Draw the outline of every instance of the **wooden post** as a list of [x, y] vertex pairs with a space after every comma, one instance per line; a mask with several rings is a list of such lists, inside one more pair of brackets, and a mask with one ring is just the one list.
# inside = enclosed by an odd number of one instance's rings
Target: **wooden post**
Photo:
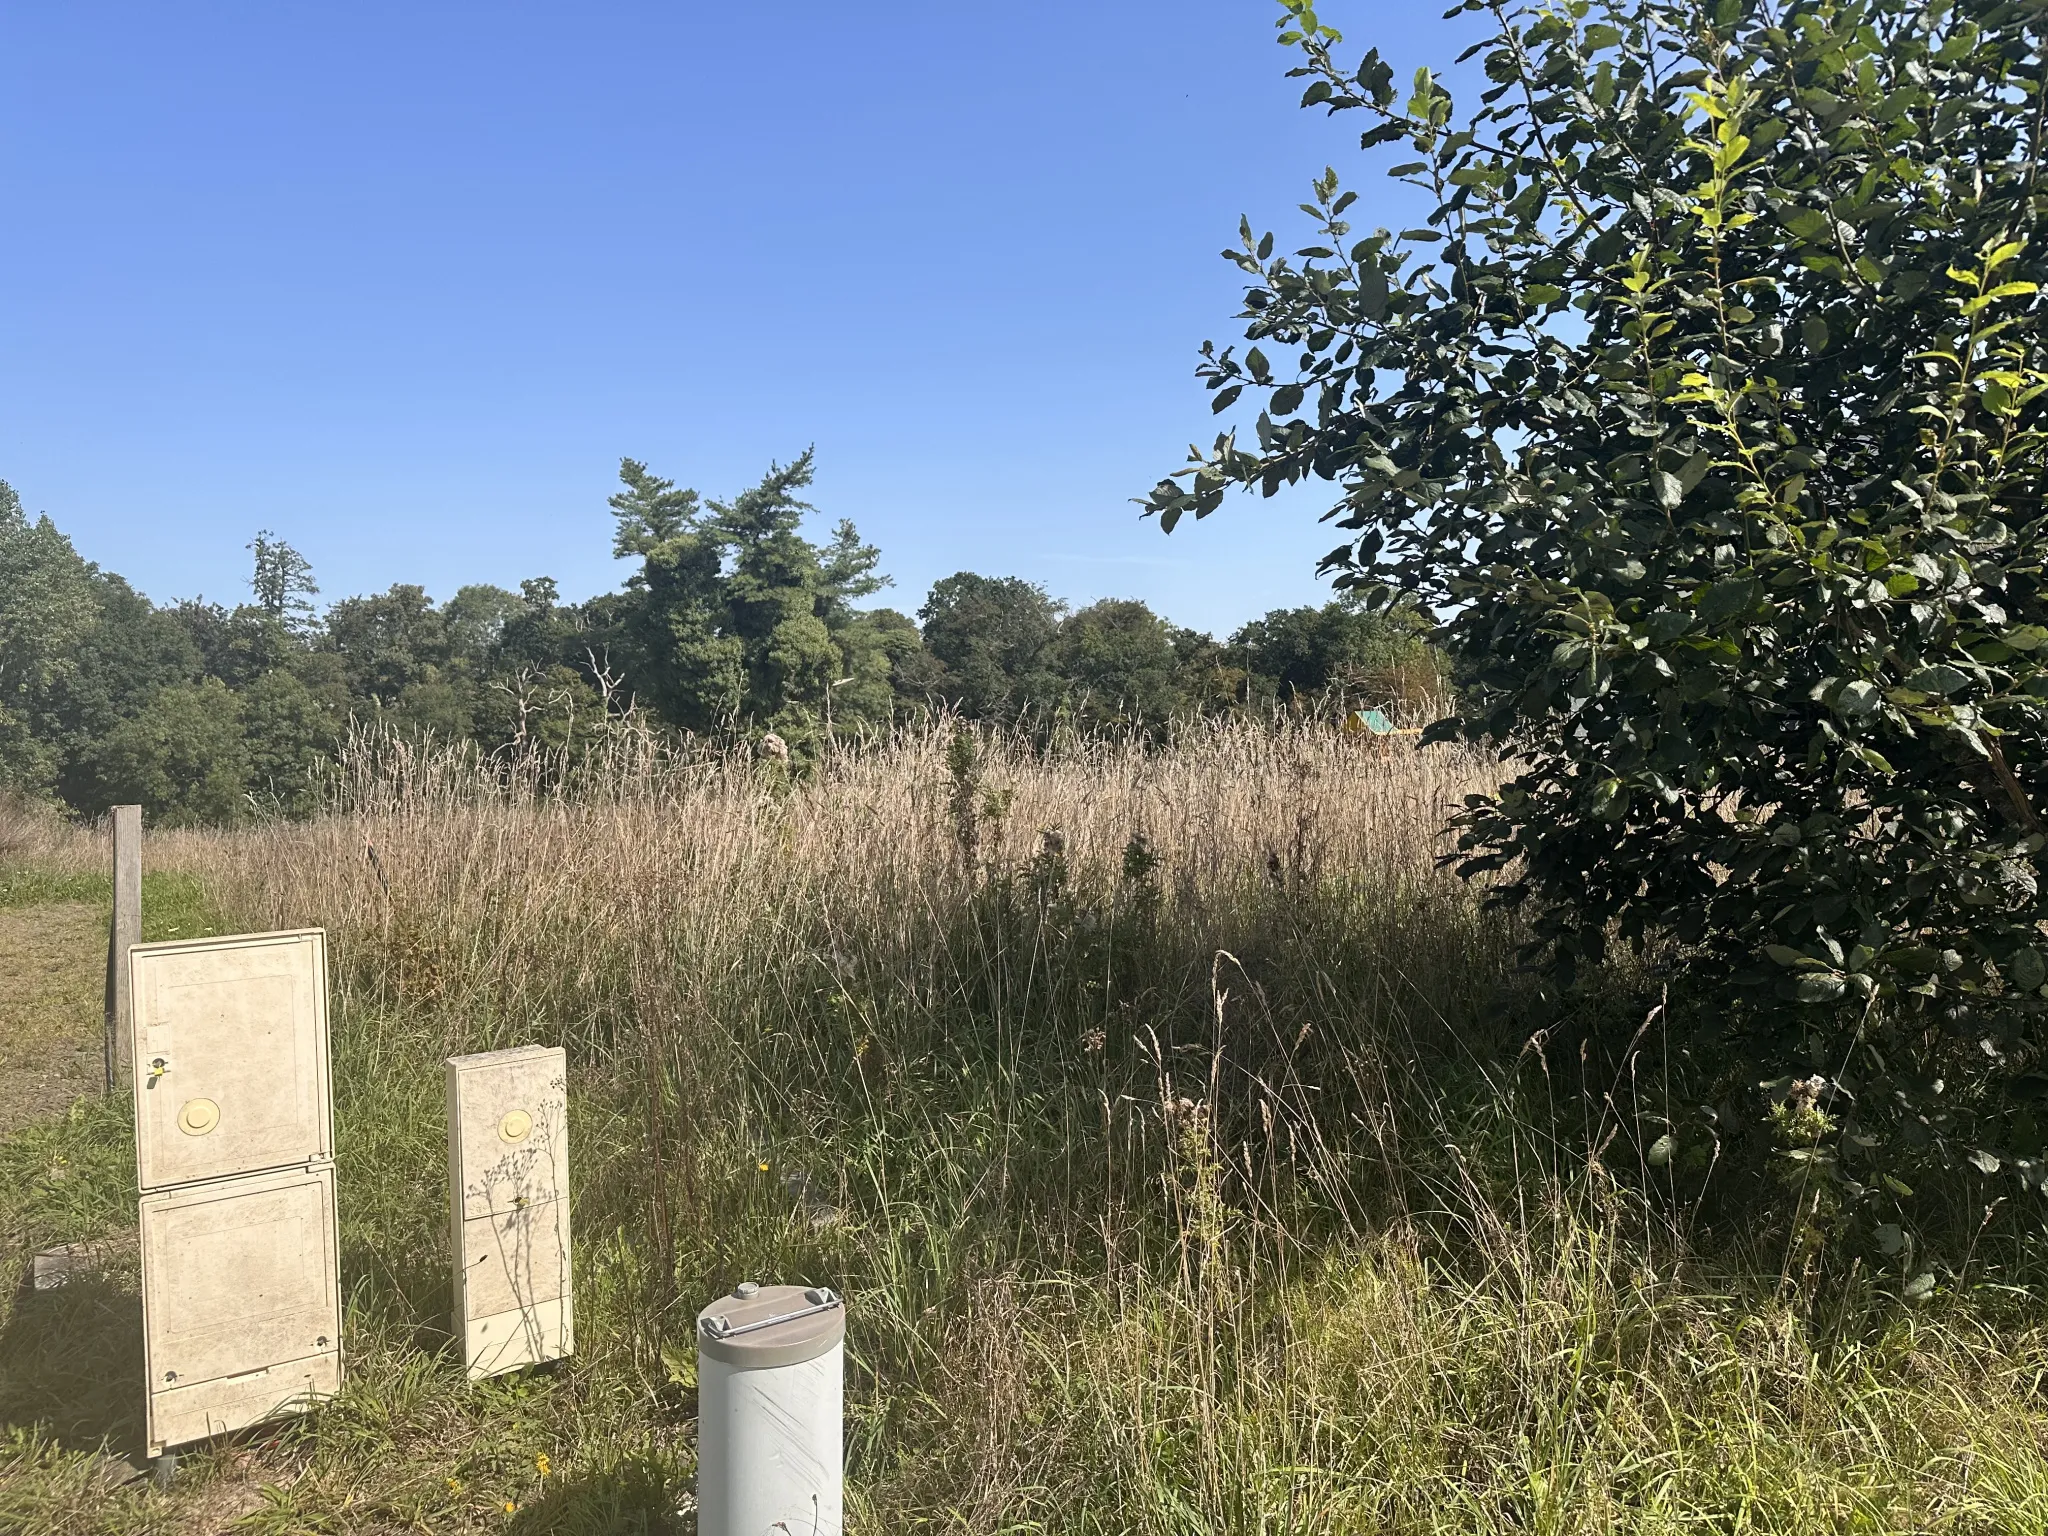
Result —
[[134, 1034], [128, 950], [141, 941], [141, 806], [121, 805], [113, 808], [113, 896], [108, 949], [105, 1006], [106, 1089], [109, 1094], [128, 1081]]

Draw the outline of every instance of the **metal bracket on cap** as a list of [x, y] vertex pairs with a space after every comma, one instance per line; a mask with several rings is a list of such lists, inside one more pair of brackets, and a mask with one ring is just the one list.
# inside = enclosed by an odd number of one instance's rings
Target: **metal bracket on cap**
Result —
[[731, 1338], [842, 1307], [843, 1299], [836, 1293], [824, 1287], [805, 1292], [807, 1300], [815, 1298], [809, 1306], [736, 1325], [722, 1316], [706, 1316], [701, 1319], [702, 1330], [709, 1336], [718, 1339]]

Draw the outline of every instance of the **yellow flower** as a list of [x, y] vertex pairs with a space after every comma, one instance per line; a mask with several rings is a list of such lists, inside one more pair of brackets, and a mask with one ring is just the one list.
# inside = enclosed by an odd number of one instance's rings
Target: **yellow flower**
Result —
[[512, 1514], [516, 1512], [518, 1507], [515, 1502], [508, 1500], [503, 1503], [503, 1509], [506, 1514]]
[[762, 1173], [768, 1172], [770, 1167], [768, 1161], [763, 1160], [758, 1163], [758, 1171]]
[[539, 1453], [534, 1460], [539, 1476], [544, 1479], [550, 1475], [550, 1461], [546, 1453]]
[[447, 1486], [451, 1493], [459, 1493], [463, 1491], [463, 1485], [459, 1480], [453, 1477], [448, 1477], [446, 1481]]

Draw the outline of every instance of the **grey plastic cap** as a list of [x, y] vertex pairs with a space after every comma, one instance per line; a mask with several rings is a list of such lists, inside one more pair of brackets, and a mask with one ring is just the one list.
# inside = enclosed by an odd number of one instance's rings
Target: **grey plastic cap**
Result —
[[696, 1324], [699, 1355], [742, 1368], [765, 1368], [797, 1364], [821, 1356], [843, 1340], [846, 1322], [845, 1301], [828, 1289], [783, 1285], [750, 1287], [749, 1294], [719, 1297], [700, 1313]]

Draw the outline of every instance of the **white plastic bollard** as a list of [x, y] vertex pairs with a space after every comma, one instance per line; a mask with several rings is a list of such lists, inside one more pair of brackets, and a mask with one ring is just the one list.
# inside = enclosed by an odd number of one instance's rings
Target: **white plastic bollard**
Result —
[[697, 1488], [699, 1536], [752, 1536], [777, 1530], [796, 1536], [843, 1536], [843, 1379], [845, 1307], [841, 1298], [829, 1289], [743, 1284], [707, 1307], [698, 1318], [699, 1431]]

